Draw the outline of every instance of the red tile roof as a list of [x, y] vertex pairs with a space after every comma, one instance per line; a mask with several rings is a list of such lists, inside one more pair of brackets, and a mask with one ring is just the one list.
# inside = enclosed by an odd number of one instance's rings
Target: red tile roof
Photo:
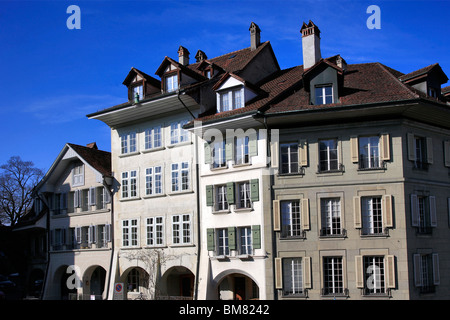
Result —
[[111, 153], [106, 151], [99, 150], [91, 147], [87, 147], [70, 143], [66, 144], [71, 147], [81, 157], [86, 161], [95, 169], [103, 175], [106, 176], [111, 176]]

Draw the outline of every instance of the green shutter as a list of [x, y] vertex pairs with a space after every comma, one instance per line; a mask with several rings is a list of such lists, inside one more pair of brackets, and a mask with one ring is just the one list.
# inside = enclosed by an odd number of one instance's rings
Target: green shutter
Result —
[[250, 181], [250, 186], [251, 196], [251, 200], [252, 202], [259, 201], [259, 180], [257, 179], [253, 179], [251, 180]]
[[229, 249], [232, 250], [236, 250], [236, 237], [235, 232], [236, 234], [236, 228], [234, 227], [229, 227], [228, 230], [228, 241]]
[[253, 249], [261, 249], [261, 238], [260, 225], [253, 225], [252, 228], [252, 239]]
[[249, 150], [249, 155], [252, 156], [257, 156], [257, 143], [258, 141], [256, 136], [255, 134], [253, 138], [252, 139], [252, 135], [250, 135], [249, 138], [248, 146]]
[[209, 251], [213, 251], [215, 250], [214, 233], [214, 228], [208, 228], [207, 231], [207, 250]]
[[213, 206], [214, 204], [213, 187], [213, 185], [207, 185], [206, 188], [206, 205], [209, 206]]
[[208, 142], [205, 142], [204, 146], [204, 150], [205, 164], [211, 164], [212, 162], [211, 151], [211, 147]]
[[234, 139], [226, 139], [225, 150], [226, 156], [225, 154], [226, 161], [234, 160]]
[[233, 182], [229, 182], [228, 184], [227, 182], [227, 200], [228, 204], [233, 204], [235, 203], [234, 192], [234, 184]]

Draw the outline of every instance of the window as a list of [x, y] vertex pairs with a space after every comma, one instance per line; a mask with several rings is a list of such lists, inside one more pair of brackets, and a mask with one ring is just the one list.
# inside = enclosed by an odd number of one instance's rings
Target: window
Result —
[[407, 133], [408, 155], [408, 160], [413, 161], [413, 168], [421, 170], [427, 170], [429, 165], [433, 163], [433, 152], [432, 137], [425, 137], [417, 136], [412, 133]]
[[137, 179], [138, 179], [136, 170], [131, 170], [133, 171], [126, 172], [122, 172], [122, 179], [121, 183], [122, 189], [122, 199], [132, 198], [136, 198], [138, 194], [137, 185]]
[[417, 232], [420, 234], [432, 234], [432, 228], [437, 226], [436, 205], [436, 200], [434, 196], [428, 196], [412, 194], [411, 197], [411, 208], [412, 222], [412, 226], [417, 227]]
[[381, 168], [380, 149], [380, 136], [373, 136], [369, 137], [359, 137], [359, 169]]
[[138, 152], [137, 151], [137, 143], [136, 138], [137, 140], [136, 132], [130, 132], [132, 133], [123, 134], [120, 136], [121, 142], [121, 155]]
[[189, 163], [187, 162], [182, 162], [180, 163], [176, 163], [172, 164], [172, 179], [171, 188], [172, 192], [175, 192], [186, 191], [190, 189], [189, 168]]
[[437, 90], [435, 88], [429, 87], [428, 88], [428, 95], [431, 97], [437, 98]]
[[75, 164], [73, 171], [72, 184], [74, 187], [84, 185], [84, 165], [82, 164], [77, 164], [76, 166]]
[[415, 286], [419, 288], [421, 293], [430, 293], [435, 292], [435, 286], [440, 284], [439, 262], [439, 258], [437, 253], [424, 253], [420, 254], [413, 254], [414, 266], [414, 276]]
[[382, 210], [381, 197], [361, 197], [362, 223], [362, 235], [375, 235], [384, 233], [383, 228], [382, 214]]
[[122, 223], [122, 246], [125, 247], [133, 247], [138, 246], [139, 242], [138, 224], [138, 220], [136, 219], [130, 219], [128, 220], [123, 220]]
[[100, 225], [96, 226], [97, 232], [97, 248], [105, 248], [107, 247], [107, 243], [111, 241], [111, 225], [109, 224], [105, 225]]
[[338, 159], [338, 146], [337, 139], [331, 139], [327, 140], [319, 140], [319, 172], [334, 171], [339, 170]]
[[426, 150], [426, 139], [422, 137], [414, 137], [414, 147], [415, 152], [414, 167], [417, 169], [427, 169]]
[[153, 195], [162, 194], [162, 168], [161, 166], [157, 166], [155, 167], [151, 167], [146, 169], [146, 189], [145, 194], [148, 195]]
[[282, 258], [283, 267], [282, 265], [283, 283], [283, 295], [288, 296], [303, 295], [304, 293], [303, 285], [302, 264], [302, 258]]
[[343, 232], [341, 218], [341, 209], [340, 198], [322, 198], [321, 201], [321, 217], [322, 221], [321, 230], [321, 236], [343, 235]]
[[133, 99], [137, 96], [139, 100], [143, 99], [143, 86], [141, 85], [137, 86], [136, 86], [132, 88], [132, 95], [133, 93], [132, 97]]
[[191, 244], [191, 216], [188, 214], [184, 214], [182, 215], [176, 215], [172, 216], [172, 240], [173, 244]]
[[252, 208], [251, 202], [250, 183], [248, 182], [240, 182], [242, 183], [237, 183], [238, 199], [237, 204], [236, 204], [238, 209], [248, 208]]
[[127, 278], [127, 285], [128, 283], [127, 290], [129, 292], [138, 292], [140, 289], [140, 277], [139, 270], [136, 268], [134, 268], [128, 273]]
[[331, 85], [327, 85], [325, 86], [321, 86], [315, 87], [315, 103], [316, 105], [327, 104], [333, 103], [333, 90]]
[[147, 238], [146, 242], [147, 246], [160, 246], [164, 244], [164, 228], [163, 217], [151, 217], [146, 219], [146, 238]]
[[294, 237], [298, 237], [302, 236], [301, 224], [300, 207], [300, 201], [281, 201], [281, 237], [284, 238]]
[[299, 171], [299, 166], [298, 147], [298, 143], [289, 143], [285, 144], [281, 144], [280, 149], [281, 147], [281, 173], [298, 173]]
[[182, 126], [188, 122], [184, 120], [180, 122], [171, 123], [170, 128], [170, 134], [171, 140], [170, 140], [172, 145], [184, 142], [187, 142], [189, 138], [189, 133], [188, 131], [183, 129]]
[[245, 107], [244, 106], [243, 88], [238, 88], [240, 89], [231, 90], [218, 93], [219, 101], [219, 112], [223, 112], [232, 110]]
[[217, 255], [221, 256], [225, 256], [229, 255], [229, 246], [228, 233], [228, 229], [226, 228], [222, 228], [224, 229], [217, 229], [216, 233], [217, 237]]
[[174, 74], [176, 75], [166, 76], [165, 79], [165, 86], [166, 92], [172, 92], [177, 90], [178, 88], [178, 75]]
[[226, 159], [225, 142], [226, 141], [221, 141], [217, 142], [214, 142], [213, 149], [213, 168], [222, 168], [226, 167], [227, 163]]
[[148, 129], [145, 132], [145, 149], [147, 150], [160, 147], [162, 146], [161, 126], [159, 126], [154, 128]]
[[229, 207], [227, 199], [227, 187], [226, 185], [222, 185], [220, 186], [216, 186], [216, 201], [215, 206], [216, 211], [221, 211], [230, 209], [229, 208]]
[[323, 257], [323, 295], [342, 295], [346, 292], [344, 292], [343, 267], [342, 257]]
[[252, 253], [252, 234], [251, 227], [240, 227], [239, 229], [238, 227], [239, 250], [239, 254], [242, 255], [251, 255]]
[[240, 164], [245, 164], [249, 163], [250, 158], [249, 155], [249, 138], [250, 137], [247, 136], [243, 137], [238, 137], [236, 138], [235, 151], [235, 164], [239, 165]]
[[364, 295], [385, 295], [386, 293], [385, 265], [383, 256], [364, 256], [363, 259], [364, 281]]

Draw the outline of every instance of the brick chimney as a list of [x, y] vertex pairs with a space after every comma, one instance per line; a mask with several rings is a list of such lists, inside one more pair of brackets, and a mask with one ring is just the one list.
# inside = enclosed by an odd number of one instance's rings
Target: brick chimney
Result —
[[185, 47], [181, 46], [180, 46], [178, 50], [179, 62], [181, 64], [185, 66], [189, 65], [189, 54], [190, 52]]
[[320, 31], [318, 27], [310, 20], [308, 24], [304, 22], [300, 31], [302, 35], [302, 42], [303, 62], [303, 66], [304, 70], [305, 70], [311, 67], [321, 59], [320, 40]]
[[253, 22], [252, 21], [249, 29], [251, 38], [251, 49], [252, 51], [259, 47], [260, 43], [260, 33], [261, 31], [258, 25]]

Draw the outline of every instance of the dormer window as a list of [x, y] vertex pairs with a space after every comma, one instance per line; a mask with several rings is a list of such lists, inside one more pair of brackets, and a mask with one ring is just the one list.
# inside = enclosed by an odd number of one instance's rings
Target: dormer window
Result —
[[172, 74], [174, 75], [169, 75], [165, 77], [165, 91], [168, 92], [172, 92], [177, 90], [178, 88], [178, 75], [176, 74]]
[[132, 88], [132, 95], [133, 99], [137, 97], [140, 100], [142, 100], [144, 96], [143, 93], [143, 87], [144, 86], [140, 85]]
[[331, 84], [327, 85], [315, 86], [315, 103], [316, 105], [327, 104], [333, 103], [333, 89]]
[[430, 97], [437, 98], [437, 90], [435, 88], [429, 87], [428, 90], [428, 94]]
[[229, 90], [218, 93], [219, 97], [219, 112], [229, 111], [232, 110], [245, 107], [244, 106], [243, 92], [243, 88], [239, 88], [237, 89]]

